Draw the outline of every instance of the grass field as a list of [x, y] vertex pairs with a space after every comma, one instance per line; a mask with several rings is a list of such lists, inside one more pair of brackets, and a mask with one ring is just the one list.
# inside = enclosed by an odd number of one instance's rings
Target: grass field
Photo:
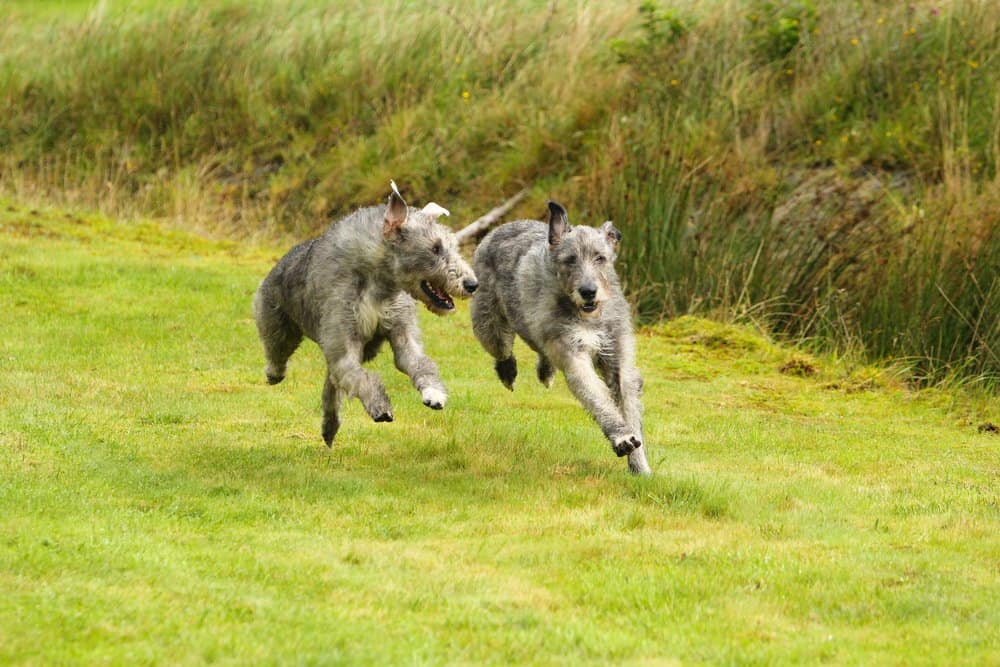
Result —
[[941, 390], [909, 391], [886, 372], [783, 348], [746, 329], [686, 318], [641, 331], [638, 356], [646, 379], [647, 438], [655, 477], [632, 479], [559, 380], [551, 391], [524, 377], [512, 395], [502, 388], [470, 332], [466, 308], [445, 320], [422, 315], [426, 343], [452, 393], [445, 412], [429, 412], [386, 356], [375, 361], [395, 402], [396, 422], [373, 425], [353, 401], [332, 451], [319, 440], [320, 355], [310, 343], [294, 358], [285, 384], [267, 387], [248, 305], [253, 289], [279, 252], [205, 240], [154, 226], [2, 204], [0, 212], [0, 457], [0, 662], [36, 664], [238, 663], [491, 664], [721, 663], [998, 664], [1000, 655], [1000, 436], [976, 431], [980, 422], [1000, 417], [999, 401]]

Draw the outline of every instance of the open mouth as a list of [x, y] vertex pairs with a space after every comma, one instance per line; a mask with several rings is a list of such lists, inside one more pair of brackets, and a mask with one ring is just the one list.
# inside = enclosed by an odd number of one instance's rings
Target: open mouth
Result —
[[584, 312], [589, 313], [596, 311], [598, 306], [596, 302], [590, 302], [584, 304], [580, 307]]
[[454, 300], [445, 292], [438, 289], [426, 281], [421, 281], [420, 285], [421, 289], [429, 298], [432, 306], [444, 310], [451, 310], [455, 308]]

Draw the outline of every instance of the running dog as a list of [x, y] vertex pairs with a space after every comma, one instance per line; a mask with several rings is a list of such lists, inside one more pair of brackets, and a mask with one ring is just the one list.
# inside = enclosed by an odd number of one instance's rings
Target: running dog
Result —
[[617, 456], [628, 456], [629, 469], [636, 474], [651, 474], [643, 444], [641, 391], [643, 381], [635, 365], [635, 344], [631, 326], [631, 313], [612, 265], [622, 236], [610, 221], [597, 228], [583, 226], [571, 227], [564, 207], [550, 201], [548, 223], [524, 220], [504, 224], [487, 235], [474, 253], [473, 266], [482, 283], [471, 304], [474, 333], [486, 351], [495, 358], [495, 369], [502, 383], [512, 391], [518, 367], [511, 351], [516, 333], [538, 354], [537, 377], [545, 386], [551, 386], [557, 369], [563, 372], [570, 390], [600, 426]]
[[393, 416], [390, 400], [380, 376], [363, 368], [362, 363], [372, 359], [386, 340], [390, 343], [397, 368], [411, 378], [425, 405], [433, 409], [443, 409], [448, 397], [435, 363], [423, 353], [415, 302], [420, 301], [432, 312], [441, 316], [455, 309], [452, 296], [469, 296], [479, 287], [474, 272], [462, 258], [452, 232], [435, 221], [449, 211], [432, 202], [421, 209], [409, 208], [393, 182], [387, 205], [364, 208], [333, 224], [321, 237], [296, 245], [277, 263], [258, 288], [252, 307], [267, 363], [266, 376], [270, 385], [283, 381], [288, 360], [305, 336], [316, 342], [327, 359], [327, 370], [322, 397], [323, 410], [322, 437], [330, 447], [340, 426], [339, 410], [344, 398], [358, 398], [374, 422], [392, 422]]

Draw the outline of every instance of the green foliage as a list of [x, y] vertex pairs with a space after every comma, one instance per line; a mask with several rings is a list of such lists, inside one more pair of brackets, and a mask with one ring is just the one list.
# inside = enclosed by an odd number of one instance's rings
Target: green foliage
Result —
[[750, 39], [758, 56], [767, 62], [784, 60], [803, 42], [805, 37], [816, 30], [819, 22], [817, 11], [813, 3], [808, 0], [784, 0], [777, 2], [757, 0], [751, 4], [750, 13], [748, 19], [751, 25]]
[[[565, 156], [583, 143], [603, 116], [600, 104], [614, 100], [612, 76], [558, 77], [552, 64], [577, 55], [591, 70], [606, 53], [580, 49], [591, 38], [586, 27], [559, 13], [550, 24], [538, 24], [514, 2], [489, 14], [506, 28], [502, 36], [450, 12], [402, 9], [385, 4], [327, 7], [304, 1], [283, 4], [218, 2], [200, 6], [186, 4], [136, 12], [96, 11], [79, 32], [59, 22], [13, 26], [16, 46], [0, 56], [0, 94], [12, 110], [0, 122], [0, 148], [20, 172], [47, 174], [54, 159], [81, 190], [112, 191], [139, 202], [144, 211], [158, 215], [171, 213], [179, 183], [195, 180], [205, 206], [224, 204], [204, 215], [228, 217], [234, 228], [245, 230], [250, 219], [300, 233], [322, 225], [325, 217], [381, 198], [389, 177], [411, 192], [433, 192], [437, 198], [468, 191], [481, 193], [472, 203], [457, 202], [459, 215], [478, 201], [495, 201], [500, 194], [494, 184], [526, 182], [557, 175], [567, 166]], [[503, 104], [504, 99], [533, 100], [547, 86], [553, 89], [552, 110], [524, 117], [522, 105]]]
[[653, 62], [667, 56], [667, 50], [674, 45], [690, 31], [689, 21], [673, 10], [661, 8], [656, 0], [646, 0], [639, 5], [641, 36], [629, 39], [619, 38], [611, 41], [611, 46], [622, 62], [632, 63]]
[[[957, 6], [953, 12], [918, 13], [874, 5], [856, 14], [845, 10], [803, 14], [798, 26], [809, 26], [810, 56], [783, 54], [782, 69], [746, 68], [759, 55], [760, 35], [724, 14], [702, 19], [673, 59], [629, 67], [638, 87], [614, 132], [613, 150], [593, 163], [597, 207], [623, 223], [626, 240], [638, 240], [639, 247], [626, 251], [624, 273], [641, 312], [668, 315], [702, 311], [752, 319], [793, 336], [911, 360], [915, 377], [927, 382], [963, 375], [994, 386], [1000, 378], [1000, 337], [990, 305], [997, 279], [997, 184], [988, 176], [995, 168], [995, 142], [984, 137], [997, 128], [996, 102], [981, 95], [996, 88], [996, 74], [982, 71], [983, 43], [996, 45], [999, 13], [982, 5]], [[774, 12], [791, 7], [770, 5], [766, 25], [775, 25]]]
[[896, 385], [889, 373], [820, 355], [808, 358], [815, 372], [802, 377], [781, 371], [803, 356], [746, 327], [686, 317], [638, 331], [638, 362], [644, 374], [647, 444], [656, 476], [631, 478], [560, 379], [546, 390], [526, 372], [512, 394], [500, 385], [470, 329], [466, 307], [447, 319], [421, 313], [425, 342], [451, 392], [445, 411], [428, 411], [386, 352], [374, 362], [394, 401], [395, 422], [374, 425], [352, 399], [333, 450], [319, 439], [322, 354], [309, 342], [295, 355], [284, 383], [268, 387], [250, 310], [252, 291], [283, 249], [205, 240], [150, 225], [0, 203], [0, 308], [8, 317], [0, 332], [0, 663], [39, 664], [341, 663], [346, 664], [870, 663], [989, 664], [1000, 654], [997, 555], [1000, 544], [996, 478], [1000, 436], [975, 427], [1000, 412], [998, 399], [954, 390], [909, 391]]

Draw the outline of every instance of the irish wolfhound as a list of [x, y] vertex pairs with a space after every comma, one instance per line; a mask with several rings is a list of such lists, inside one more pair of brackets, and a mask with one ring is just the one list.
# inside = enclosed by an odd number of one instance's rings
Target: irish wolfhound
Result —
[[471, 295], [479, 286], [473, 271], [461, 257], [452, 232], [435, 221], [448, 211], [432, 202], [420, 210], [408, 207], [393, 182], [387, 205], [361, 209], [331, 226], [320, 238], [298, 244], [283, 257], [262, 282], [254, 298], [254, 314], [267, 361], [266, 374], [269, 384], [281, 382], [285, 375], [287, 361], [306, 335], [318, 344], [327, 359], [327, 371], [323, 392], [322, 436], [329, 447], [340, 426], [338, 412], [344, 397], [357, 397], [375, 423], [394, 420], [390, 401], [379, 375], [364, 369], [362, 363], [373, 358], [387, 339], [393, 351], [396, 367], [410, 377], [426, 406], [442, 410], [448, 397], [435, 363], [423, 353], [414, 299], [422, 301], [430, 311], [440, 315], [455, 309], [451, 295]]
[[564, 207], [549, 201], [549, 224], [525, 220], [508, 223], [489, 233], [474, 253], [473, 267], [482, 282], [471, 307], [474, 332], [485, 349], [496, 359], [495, 370], [505, 386], [512, 390], [518, 367], [511, 351], [516, 333], [538, 354], [537, 377], [547, 387], [553, 383], [556, 368], [563, 371], [571, 391], [595, 419], [618, 456], [627, 456], [632, 473], [650, 474], [643, 444], [641, 392], [643, 382], [635, 365], [635, 349], [629, 305], [623, 297], [613, 264], [621, 235], [609, 220], [601, 228], [571, 227]]

